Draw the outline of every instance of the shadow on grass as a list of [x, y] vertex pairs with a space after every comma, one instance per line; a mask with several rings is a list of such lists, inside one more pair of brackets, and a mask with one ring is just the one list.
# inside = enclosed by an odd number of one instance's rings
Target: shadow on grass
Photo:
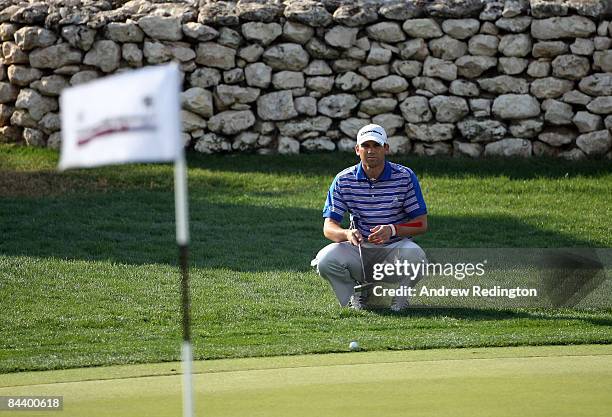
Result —
[[[392, 155], [388, 157], [390, 161], [403, 164], [413, 169], [419, 177], [426, 176], [439, 176], [456, 178], [502, 176], [512, 179], [556, 178], [581, 176], [586, 177], [597, 177], [612, 174], [612, 166], [608, 160], [595, 160], [570, 162], [563, 160], [543, 157], [526, 159], [522, 158], [495, 158], [475, 159], [460, 157], [425, 157]], [[205, 155], [193, 153], [189, 155], [190, 168], [204, 168], [218, 171], [239, 172], [275, 173], [326, 176], [332, 178], [343, 169], [359, 161], [353, 153], [337, 153], [305, 154], [289, 156], [276, 155], [263, 158], [257, 155]]]
[[[129, 264], [176, 264], [176, 253], [173, 197], [171, 193], [145, 190], [82, 194], [37, 198], [3, 198], [0, 202], [0, 252], [4, 255], [18, 255], [66, 259], [99, 260]], [[207, 202], [204, 198], [194, 198], [191, 204], [191, 264], [196, 267], [223, 268], [239, 271], [307, 271], [311, 260], [319, 249], [329, 243], [322, 235], [322, 218], [319, 210], [291, 207], [286, 208], [248, 204], [227, 204]], [[430, 216], [430, 232], [417, 240], [423, 248], [432, 247], [589, 247], [589, 242], [567, 235], [537, 228], [511, 217], [481, 216], [466, 217], [450, 216]]]
[[612, 319], [599, 317], [591, 317], [586, 313], [578, 313], [570, 309], [563, 310], [555, 309], [543, 309], [539, 310], [529, 309], [502, 309], [461, 307], [447, 308], [443, 307], [439, 308], [433, 308], [426, 306], [415, 306], [399, 313], [393, 312], [387, 309], [375, 309], [371, 311], [378, 315], [388, 317], [400, 316], [412, 318], [434, 318], [447, 317], [459, 320], [480, 321], [503, 320], [529, 319], [548, 320], [575, 320], [584, 321], [599, 326], [612, 326]]
[[[0, 202], [0, 255], [108, 262], [130, 265], [161, 264], [177, 266], [173, 195], [167, 191], [133, 190], [108, 190], [104, 192], [82, 193], [42, 197], [3, 197]], [[320, 210], [291, 207], [286, 208], [248, 204], [211, 203], [203, 194], [196, 194], [191, 203], [191, 265], [196, 268], [208, 268], [198, 274], [216, 274], [209, 269], [220, 269], [238, 272], [272, 273], [270, 279], [278, 272], [306, 273], [311, 270], [310, 261], [321, 247], [329, 243], [321, 234], [322, 222]], [[530, 247], [588, 247], [590, 243], [571, 236], [540, 229], [511, 217], [489, 216], [430, 216], [430, 233], [417, 240], [423, 248], [462, 247], [524, 247], [526, 235]], [[424, 308], [409, 310], [403, 314], [408, 317], [427, 318], [446, 316], [461, 320], [476, 321], [530, 319], [573, 319], [601, 326], [612, 326], [612, 320], [569, 311], [559, 315], [553, 309], [542, 312], [469, 308]], [[378, 314], [384, 316], [390, 314], [382, 309]], [[294, 275], [299, 280], [304, 275]]]

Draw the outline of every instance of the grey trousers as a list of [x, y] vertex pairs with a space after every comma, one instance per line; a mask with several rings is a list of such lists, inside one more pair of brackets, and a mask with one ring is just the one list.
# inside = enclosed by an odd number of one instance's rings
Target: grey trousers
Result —
[[[341, 306], [346, 306], [354, 292], [354, 287], [357, 283], [372, 281], [370, 276], [368, 280], [363, 275], [359, 252], [359, 248], [347, 242], [332, 243], [321, 249], [311, 263], [317, 270], [318, 274], [329, 282]], [[426, 260], [425, 252], [410, 239], [403, 239], [399, 241], [385, 245], [375, 245], [366, 242], [362, 244], [362, 253], [366, 267], [366, 273], [370, 269], [366, 266], [378, 263], [392, 263], [406, 261], [414, 263]]]

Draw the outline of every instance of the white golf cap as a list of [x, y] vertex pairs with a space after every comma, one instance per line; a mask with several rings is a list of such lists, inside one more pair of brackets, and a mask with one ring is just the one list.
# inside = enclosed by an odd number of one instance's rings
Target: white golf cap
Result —
[[387, 135], [384, 129], [380, 125], [374, 124], [368, 124], [360, 129], [357, 135], [357, 145], [361, 145], [363, 143], [367, 141], [374, 141], [382, 145], [387, 144]]

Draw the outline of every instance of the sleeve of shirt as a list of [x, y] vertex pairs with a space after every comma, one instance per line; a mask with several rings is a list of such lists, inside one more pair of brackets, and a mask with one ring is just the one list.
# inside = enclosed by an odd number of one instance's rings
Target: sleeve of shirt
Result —
[[327, 196], [325, 204], [323, 211], [323, 218], [330, 218], [336, 221], [340, 222], [343, 220], [344, 214], [347, 210], [347, 207], [344, 201], [338, 182], [338, 178], [335, 178], [330, 187]]
[[408, 186], [408, 190], [405, 202], [404, 203], [404, 211], [410, 218], [414, 218], [427, 213], [427, 208], [424, 200], [419, 182], [417, 177], [411, 170], [410, 181]]

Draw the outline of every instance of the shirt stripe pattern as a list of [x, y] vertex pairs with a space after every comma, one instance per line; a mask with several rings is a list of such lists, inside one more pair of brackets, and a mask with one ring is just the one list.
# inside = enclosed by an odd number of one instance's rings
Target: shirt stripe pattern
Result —
[[[361, 163], [341, 171], [334, 179], [329, 189], [322, 216], [341, 222], [346, 212], [350, 213], [354, 218], [357, 227], [365, 238], [370, 234], [370, 229], [377, 225], [403, 223], [428, 212], [426, 207], [418, 180], [415, 174], [411, 169], [404, 166], [386, 161], [384, 171], [376, 182], [368, 179], [363, 170]], [[401, 239], [396, 237], [389, 242], [393, 242]]]

